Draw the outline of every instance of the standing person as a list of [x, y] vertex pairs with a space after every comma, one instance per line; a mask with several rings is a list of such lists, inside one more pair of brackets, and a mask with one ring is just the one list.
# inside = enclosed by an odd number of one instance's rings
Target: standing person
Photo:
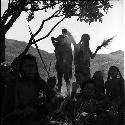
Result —
[[102, 48], [99, 46], [97, 48], [95, 52], [96, 53], [92, 53], [89, 47], [89, 43], [90, 37], [88, 34], [83, 34], [80, 41], [77, 45], [75, 45], [74, 61], [75, 67], [75, 71], [76, 73], [80, 71], [81, 72], [83, 73], [81, 74], [85, 81], [88, 79], [90, 79], [90, 57], [92, 60], [95, 56], [98, 50]]
[[[2, 110], [3, 108], [2, 114], [3, 118], [7, 119], [7, 116], [11, 116], [9, 120], [10, 123], [17, 125], [30, 125], [28, 124], [34, 125], [38, 125], [40, 124], [39, 121], [40, 120], [38, 116], [37, 103], [40, 92], [41, 90], [47, 96], [48, 104], [52, 101], [56, 94], [46, 83], [43, 79], [41, 79], [39, 75], [38, 70], [36, 59], [35, 57], [29, 54], [28, 55], [24, 55], [20, 60], [19, 67], [19, 77], [14, 82], [13, 80], [13, 84], [8, 84], [7, 88], [6, 89], [3, 105]], [[42, 115], [46, 113], [48, 111], [46, 106], [46, 108], [42, 109]]]
[[62, 34], [57, 37], [58, 38], [51, 37], [52, 42], [55, 48], [56, 64], [55, 69], [56, 67], [58, 81], [57, 88], [58, 86], [58, 91], [61, 92], [62, 80], [63, 74], [64, 76], [64, 80], [65, 78], [67, 88], [67, 92], [70, 93], [70, 82], [69, 80], [72, 76], [72, 65], [73, 57], [72, 52], [71, 43], [75, 44], [75, 42], [70, 32], [66, 29], [62, 29]]
[[119, 67], [113, 66], [111, 66], [108, 71], [108, 77], [106, 83], [105, 81], [106, 94], [111, 105], [112, 106], [117, 109], [119, 118], [120, 118], [119, 123], [120, 121], [123, 125], [124, 119], [120, 119], [123, 117], [123, 108], [125, 107], [125, 103], [123, 102], [125, 102], [124, 93], [124, 80], [118, 68]]

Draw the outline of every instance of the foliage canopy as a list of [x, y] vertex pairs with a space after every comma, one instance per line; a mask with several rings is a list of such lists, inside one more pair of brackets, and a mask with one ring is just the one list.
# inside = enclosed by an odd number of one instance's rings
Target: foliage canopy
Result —
[[[107, 13], [109, 8], [113, 7], [112, 6], [110, 2], [110, 0], [89, 0], [91, 1], [83, 0], [9, 0], [8, 7], [8, 8], [4, 13], [2, 17], [2, 22], [1, 20], [2, 26], [3, 26], [7, 27], [8, 24], [8, 30], [12, 25], [14, 21], [15, 23], [16, 17], [17, 19], [20, 15], [22, 11], [25, 11], [29, 13], [28, 20], [29, 21], [31, 21], [33, 19], [34, 15], [34, 11], [43, 10], [47, 11], [49, 8], [54, 9], [56, 6], [57, 4], [59, 7], [59, 11], [61, 11], [60, 15], [57, 16], [65, 16], [66, 18], [70, 18], [73, 16], [78, 16], [78, 19], [76, 20], [82, 21], [86, 21], [84, 22], [90, 23], [96, 21], [102, 22], [102, 17], [104, 16], [104, 12]], [[9, 18], [9, 22], [8, 20]]]

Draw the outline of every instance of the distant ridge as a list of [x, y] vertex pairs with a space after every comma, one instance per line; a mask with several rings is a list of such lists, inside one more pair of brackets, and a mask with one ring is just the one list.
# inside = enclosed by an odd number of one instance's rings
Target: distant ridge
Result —
[[118, 54], [124, 54], [124, 51], [120, 50], [117, 51], [109, 53], [115, 55]]
[[[124, 76], [124, 51], [120, 50], [117, 50], [119, 51], [108, 53], [110, 54], [97, 54], [95, 58], [92, 60], [91, 61], [91, 74], [93, 75], [94, 72], [98, 70], [102, 70], [104, 73], [105, 80], [107, 76], [107, 72], [110, 66], [113, 65], [117, 66], [120, 70], [123, 76]], [[16, 57], [23, 51], [27, 44], [26, 42], [22, 41], [15, 40], [11, 39], [7, 39], [5, 40], [6, 46], [6, 62], [9, 64], [11, 64], [14, 58]], [[54, 53], [49, 53], [43, 50], [40, 50], [40, 54], [41, 53], [44, 60], [48, 69], [50, 66], [50, 62], [51, 64], [51, 66], [50, 71], [52, 75], [56, 75], [55, 66], [56, 58]], [[28, 52], [29, 53], [34, 54], [32, 55], [36, 56], [38, 64], [40, 75], [41, 73], [41, 78], [42, 76], [45, 80], [47, 77], [47, 75], [44, 69], [43, 65], [37, 52], [36, 48], [35, 48], [31, 46]]]

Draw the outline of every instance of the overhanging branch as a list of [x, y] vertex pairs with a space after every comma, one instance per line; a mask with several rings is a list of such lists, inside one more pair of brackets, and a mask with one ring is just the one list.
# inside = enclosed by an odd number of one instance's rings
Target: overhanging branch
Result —
[[65, 18], [65, 17], [59, 21], [50, 31], [47, 35], [41, 38], [36, 40], [33, 42], [31, 43], [34, 44], [39, 41], [44, 39], [49, 36], [51, 32], [55, 29], [56, 26], [62, 22]]
[[34, 11], [45, 10], [59, 4], [63, 2], [61, 1], [56, 2], [58, 3], [54, 3], [49, 5], [42, 8], [37, 8], [39, 9], [35, 8], [30, 8], [28, 9], [29, 8], [24, 8], [24, 11], [28, 11], [29, 10]]
[[42, 23], [39, 29], [38, 30], [33, 36], [34, 37], [40, 32], [43, 27], [44, 23], [49, 20], [53, 18], [54, 16], [55, 18], [56, 13], [60, 10], [56, 11], [53, 15], [46, 19], [42, 21]]
[[58, 17], [58, 14], [61, 12], [62, 8], [61, 9], [56, 11], [56, 12], [46, 19], [42, 21], [41, 25], [37, 31], [36, 33], [31, 36], [30, 40], [33, 40], [36, 35], [40, 32], [43, 27], [45, 22], [55, 17]]
[[6, 23], [4, 30], [5, 28], [5, 34], [7, 32], [16, 20], [20, 15], [22, 11], [22, 10], [24, 7], [25, 5], [26, 7], [26, 3], [23, 3], [19, 6], [21, 7], [17, 10], [16, 14], [13, 14], [13, 15], [7, 24]]

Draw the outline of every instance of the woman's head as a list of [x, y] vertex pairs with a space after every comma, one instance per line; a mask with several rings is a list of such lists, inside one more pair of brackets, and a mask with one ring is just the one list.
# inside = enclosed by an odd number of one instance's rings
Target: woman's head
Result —
[[62, 34], [67, 34], [67, 29], [63, 28], [65, 29], [62, 29]]
[[31, 79], [35, 79], [35, 78], [38, 74], [38, 69], [36, 59], [35, 57], [29, 54], [28, 55], [24, 55], [21, 59], [20, 61], [19, 72], [23, 78]]
[[89, 43], [90, 38], [89, 34], [83, 34], [81, 38], [81, 42], [84, 43]]
[[89, 34], [83, 34], [81, 38], [82, 39], [86, 40], [90, 40], [90, 38]]
[[119, 67], [113, 66], [112, 65], [109, 69], [108, 74], [108, 79], [113, 78], [118, 78], [118, 77], [122, 78], [121, 74], [118, 68]]

